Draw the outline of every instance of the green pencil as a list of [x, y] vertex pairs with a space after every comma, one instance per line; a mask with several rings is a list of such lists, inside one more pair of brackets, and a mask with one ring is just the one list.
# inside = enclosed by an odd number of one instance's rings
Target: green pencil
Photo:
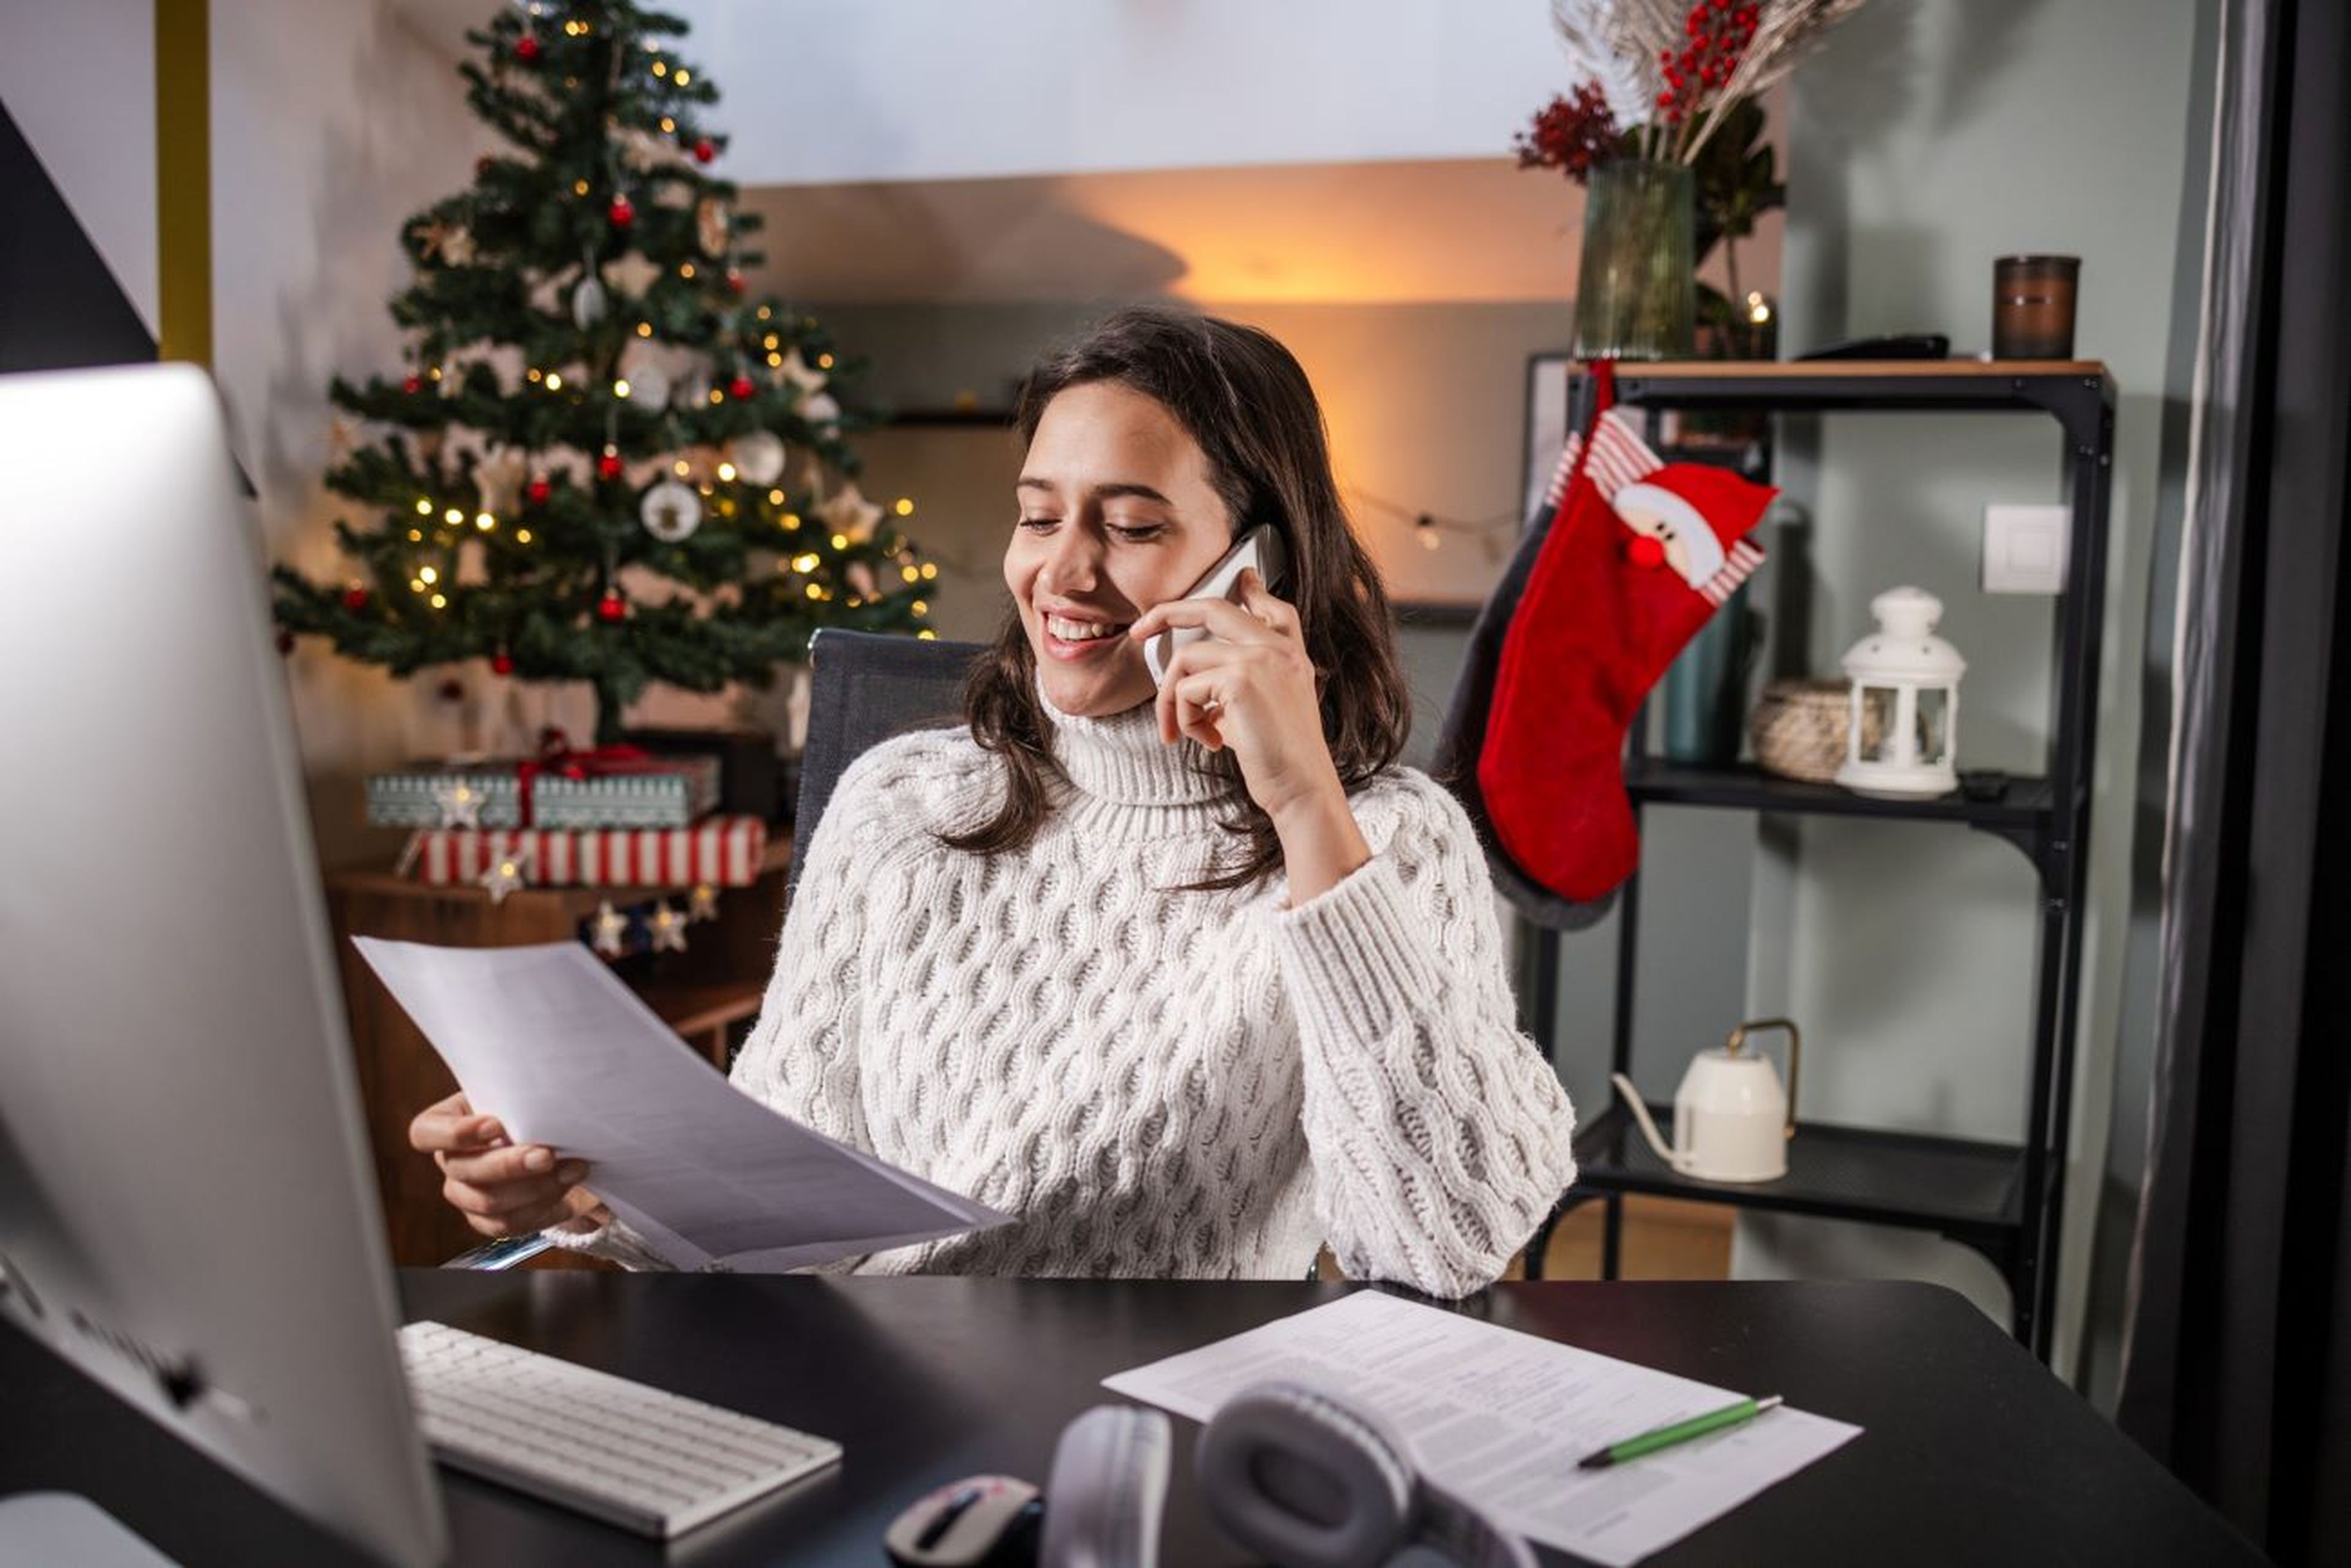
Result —
[[1722, 1408], [1625, 1439], [1594, 1452], [1581, 1461], [1580, 1469], [1599, 1469], [1613, 1466], [1747, 1421], [1782, 1404], [1782, 1396], [1776, 1395], [1760, 1399], [1747, 1398]]

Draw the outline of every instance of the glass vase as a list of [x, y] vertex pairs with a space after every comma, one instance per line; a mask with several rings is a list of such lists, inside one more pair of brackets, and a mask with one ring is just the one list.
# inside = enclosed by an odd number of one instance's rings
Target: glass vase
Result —
[[1692, 352], [1694, 324], [1694, 175], [1688, 166], [1624, 157], [1594, 168], [1589, 177], [1575, 308], [1575, 354], [1582, 359], [1658, 360], [1687, 357]]

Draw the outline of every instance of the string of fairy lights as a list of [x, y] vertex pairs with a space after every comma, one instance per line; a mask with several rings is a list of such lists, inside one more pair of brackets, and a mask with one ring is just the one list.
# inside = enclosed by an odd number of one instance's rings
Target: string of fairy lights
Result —
[[1349, 493], [1362, 506], [1409, 528], [1415, 538], [1426, 550], [1439, 550], [1448, 536], [1478, 540], [1489, 559], [1498, 559], [1507, 539], [1519, 529], [1523, 520], [1516, 510], [1468, 518], [1447, 516], [1426, 508], [1411, 507], [1353, 486]]

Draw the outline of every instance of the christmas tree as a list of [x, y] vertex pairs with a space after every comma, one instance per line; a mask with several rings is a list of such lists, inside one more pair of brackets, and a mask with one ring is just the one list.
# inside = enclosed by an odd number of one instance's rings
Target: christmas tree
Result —
[[621, 0], [540, 0], [469, 33], [468, 104], [507, 143], [477, 162], [473, 184], [407, 220], [400, 233], [416, 276], [390, 308], [409, 339], [406, 373], [331, 383], [331, 401], [365, 433], [326, 475], [328, 487], [371, 513], [335, 526], [356, 572], [335, 583], [277, 569], [277, 615], [286, 632], [324, 635], [341, 654], [402, 674], [480, 657], [501, 677], [593, 685], [600, 743], [617, 738], [623, 708], [654, 681], [705, 693], [736, 681], [765, 685], [821, 625], [918, 631], [937, 574], [896, 528], [911, 502], [884, 510], [860, 495], [849, 435], [871, 425], [843, 385], [854, 373], [814, 317], [745, 291], [758, 216], [736, 212], [736, 187], [707, 171], [725, 142], [699, 116], [718, 96], [706, 76], [671, 49], [684, 23]]

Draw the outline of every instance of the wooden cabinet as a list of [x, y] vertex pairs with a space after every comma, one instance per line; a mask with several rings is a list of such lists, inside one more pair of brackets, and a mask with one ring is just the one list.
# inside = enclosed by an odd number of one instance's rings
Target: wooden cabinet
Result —
[[[357, 935], [459, 946], [508, 946], [578, 939], [602, 901], [622, 908], [665, 897], [683, 909], [689, 888], [527, 888], [496, 902], [478, 887], [434, 887], [376, 871], [330, 874], [327, 891], [374, 1166], [394, 1262], [402, 1265], [436, 1265], [480, 1240], [441, 1198], [438, 1167], [408, 1146], [407, 1125], [417, 1111], [456, 1088], [448, 1070], [350, 944]], [[722, 1070], [736, 1039], [758, 1012], [780, 928], [789, 843], [780, 833], [770, 841], [756, 883], [719, 891], [717, 917], [691, 925], [685, 952], [636, 955], [615, 961], [615, 968], [681, 1036]]]

